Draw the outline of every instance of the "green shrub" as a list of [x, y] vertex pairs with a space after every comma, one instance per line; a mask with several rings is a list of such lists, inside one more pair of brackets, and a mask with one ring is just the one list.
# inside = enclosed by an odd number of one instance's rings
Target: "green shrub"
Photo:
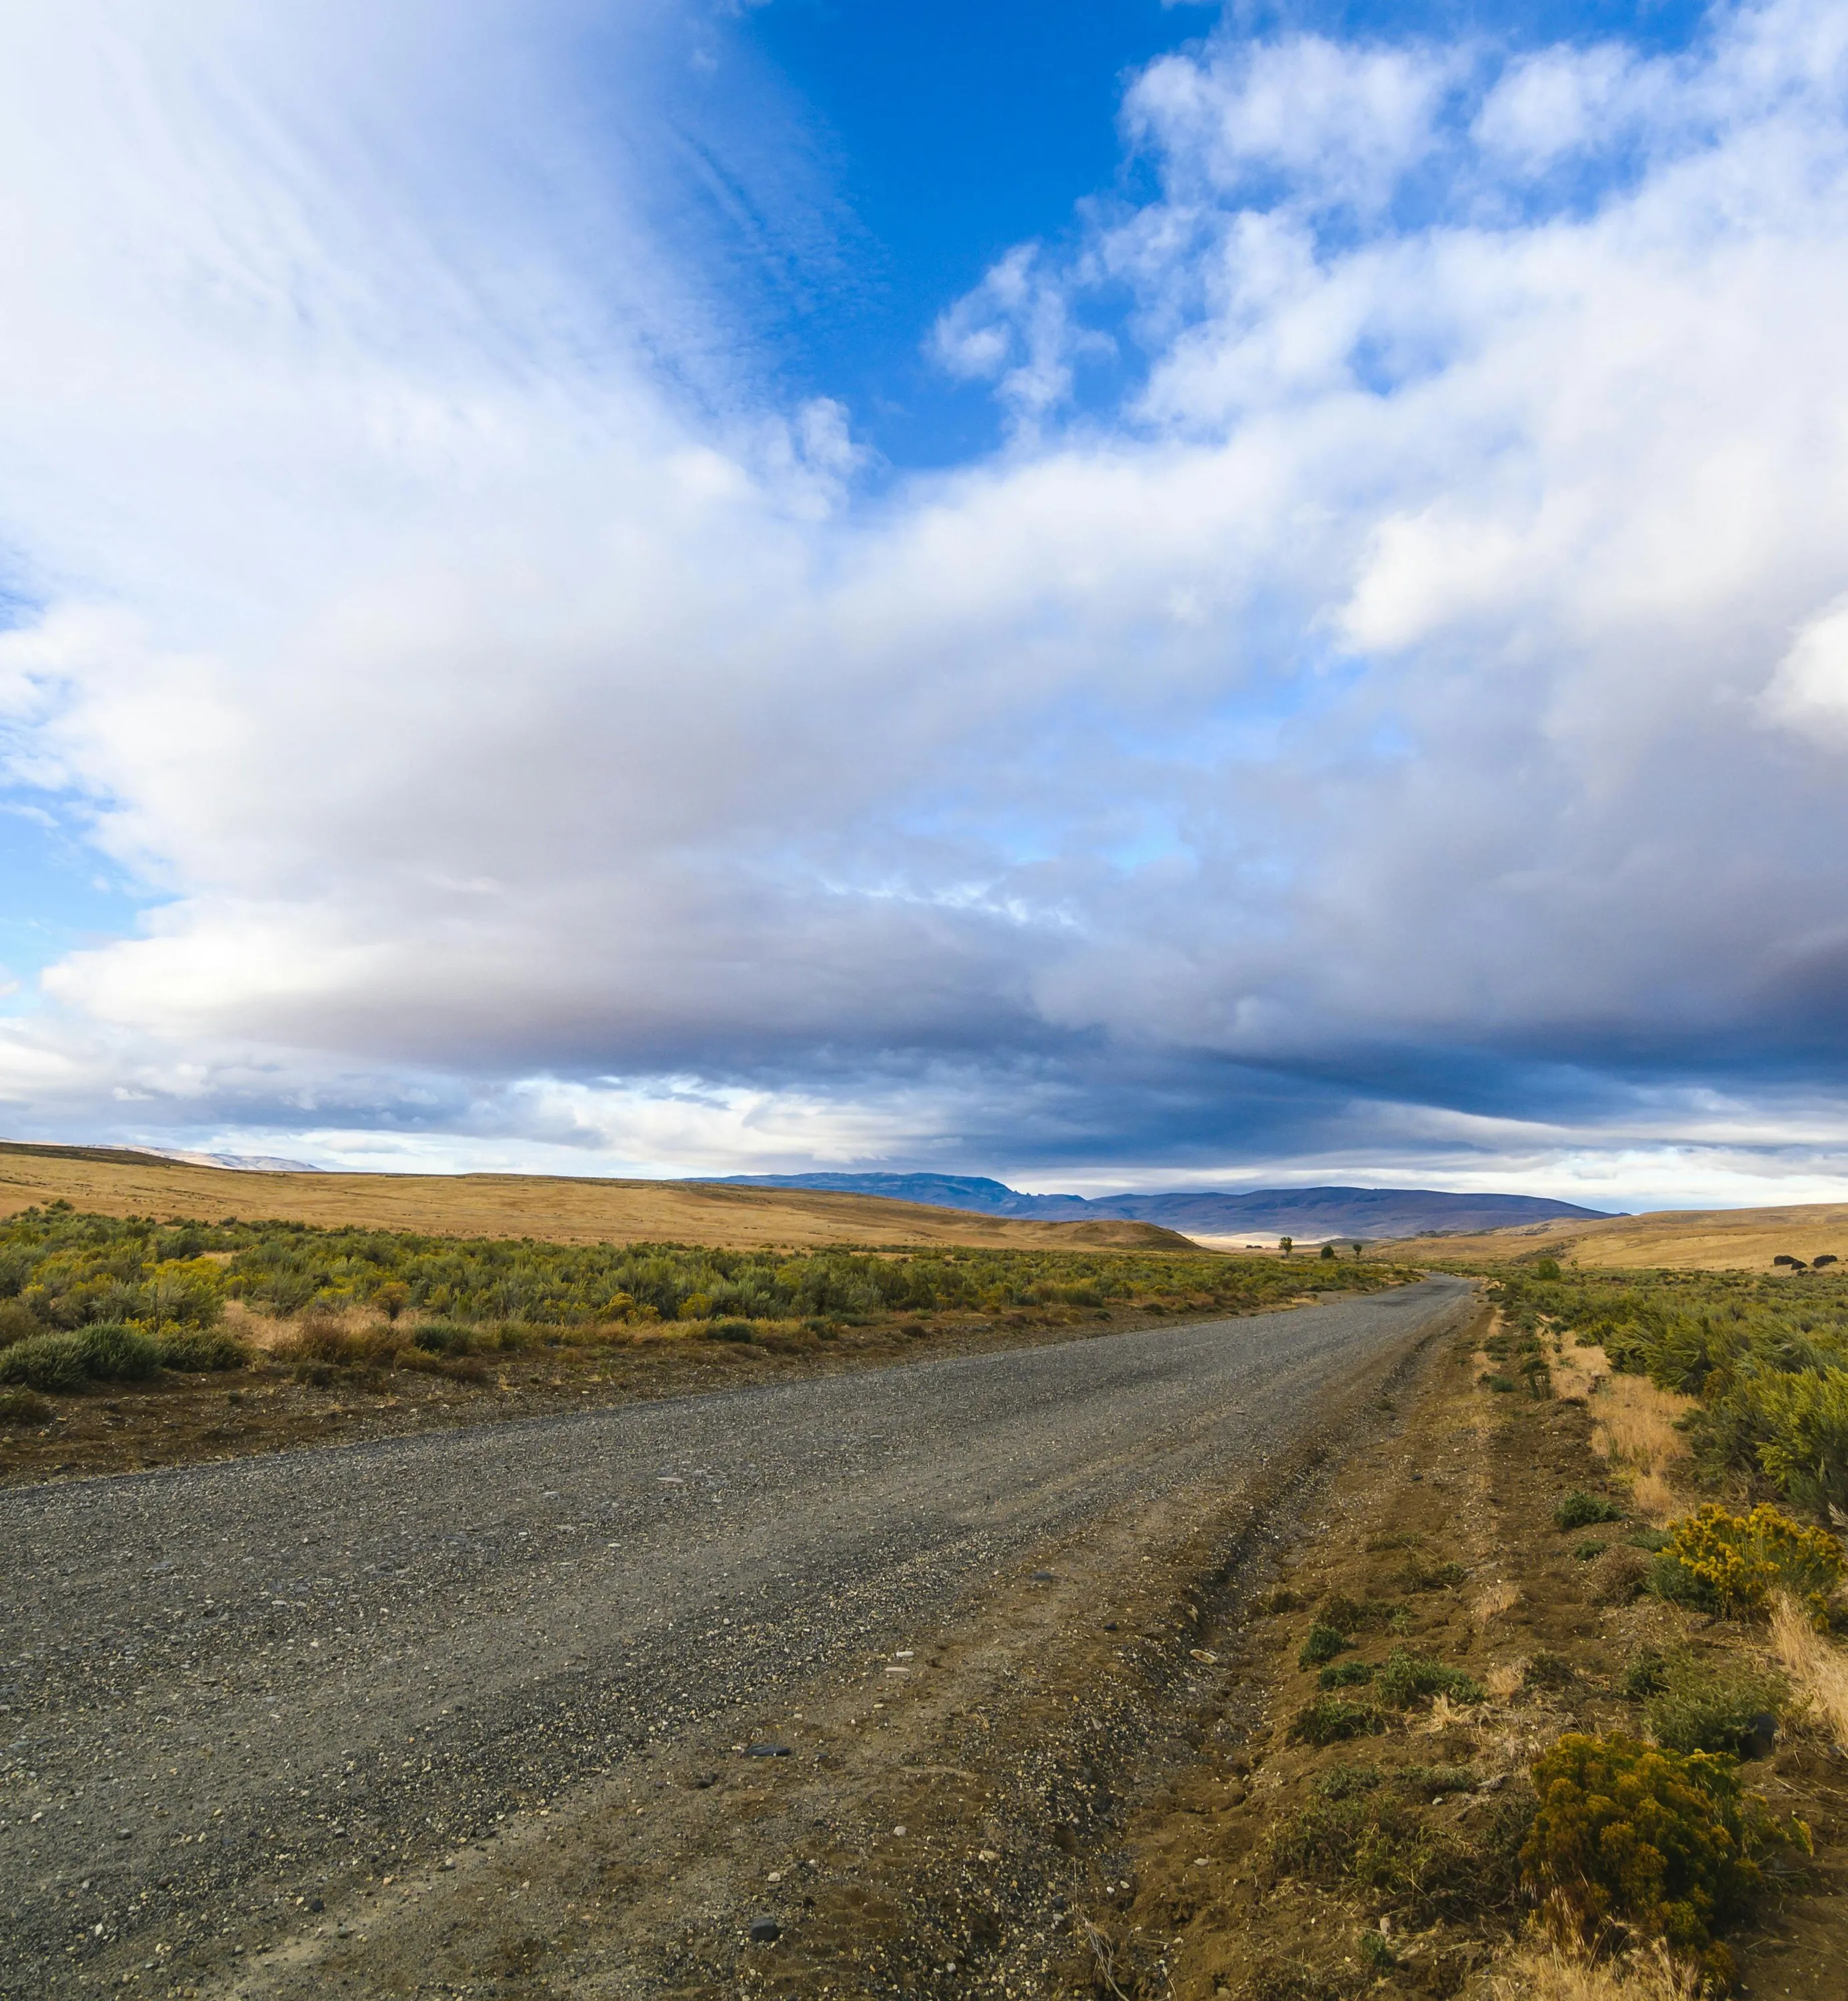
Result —
[[137, 1331], [117, 1324], [97, 1323], [75, 1331], [42, 1333], [0, 1350], [0, 1383], [19, 1384], [41, 1392], [71, 1394], [82, 1390], [91, 1380], [137, 1380], [153, 1376], [160, 1364], [156, 1344]]
[[1485, 1700], [1485, 1693], [1479, 1683], [1460, 1669], [1395, 1648], [1377, 1672], [1374, 1686], [1381, 1700], [1394, 1708], [1402, 1708], [1422, 1698], [1441, 1693], [1458, 1702], [1474, 1703]]
[[46, 1422], [53, 1415], [53, 1407], [29, 1389], [13, 1388], [0, 1390], [0, 1425], [32, 1425]]
[[1337, 1763], [1324, 1773], [1315, 1782], [1318, 1795], [1334, 1801], [1345, 1798], [1354, 1794], [1372, 1790], [1383, 1783], [1385, 1776], [1378, 1766]]
[[1419, 1789], [1393, 1783], [1377, 1783], [1322, 1797], [1278, 1818], [1266, 1841], [1269, 1862], [1276, 1871], [1335, 1888], [1352, 1884], [1397, 1907], [1410, 1907], [1422, 1923], [1439, 1917], [1465, 1918], [1511, 1902], [1518, 1880], [1519, 1845], [1526, 1826], [1528, 1802], [1519, 1798], [1498, 1808], [1476, 1839], [1465, 1838], [1428, 1822], [1413, 1797]]
[[738, 1343], [748, 1343], [753, 1340], [755, 1331], [750, 1321], [736, 1319], [722, 1319], [709, 1321], [704, 1330], [706, 1338], [719, 1341]]
[[1531, 1767], [1540, 1805], [1519, 1859], [1529, 1888], [1584, 1945], [1598, 1946], [1620, 1927], [1699, 1958], [1709, 1976], [1722, 1985], [1731, 1977], [1731, 1958], [1714, 1933], [1745, 1909], [1761, 1877], [1755, 1853], [1769, 1841], [1791, 1839], [1740, 1791], [1730, 1759], [1697, 1752], [1686, 1756], [1618, 1735], [1564, 1735]]
[[1732, 1656], [1705, 1657], [1683, 1649], [1661, 1658], [1644, 1713], [1648, 1728], [1660, 1745], [1672, 1751], [1722, 1753], [1738, 1758], [1752, 1755], [1759, 1746], [1763, 1717], [1777, 1716], [1789, 1700], [1789, 1687], [1780, 1676]]
[[1576, 1666], [1568, 1658], [1543, 1648], [1537, 1651], [1526, 1663], [1523, 1673], [1523, 1686], [1529, 1690], [1546, 1692], [1559, 1692], [1576, 1686], [1580, 1679]]
[[1644, 1645], [1630, 1663], [1619, 1680], [1619, 1692], [1626, 1700], [1639, 1702], [1660, 1692], [1667, 1685], [1668, 1657], [1658, 1648]]
[[0, 1299], [0, 1348], [3, 1348], [45, 1331], [44, 1325], [22, 1301], [16, 1299]]
[[179, 1328], [157, 1335], [154, 1340], [159, 1363], [164, 1368], [181, 1373], [204, 1373], [227, 1371], [246, 1366], [250, 1355], [243, 1345], [221, 1329]]
[[1300, 1708], [1288, 1726], [1288, 1741], [1321, 1745], [1383, 1731], [1387, 1727], [1385, 1720], [1374, 1707], [1352, 1703], [1337, 1696], [1323, 1694]]
[[1607, 1545], [1595, 1540], [1588, 1540], [1575, 1545], [1572, 1553], [1575, 1558], [1581, 1561], [1592, 1561], [1603, 1554]]
[[1672, 1541], [1651, 1566], [1650, 1587], [1663, 1597], [1735, 1619], [1763, 1615], [1773, 1589], [1786, 1589], [1804, 1604], [1819, 1627], [1826, 1623], [1829, 1596], [1841, 1584], [1848, 1564], [1839, 1543], [1824, 1530], [1802, 1526], [1770, 1505], [1760, 1503], [1745, 1516], [1735, 1515], [1717, 1503], [1707, 1503], [1673, 1525]]
[[157, 1342], [141, 1331], [118, 1323], [98, 1322], [82, 1328], [75, 1336], [86, 1375], [96, 1379], [126, 1381], [148, 1380], [157, 1373], [162, 1361]]
[[1488, 1372], [1483, 1374], [1479, 1380], [1481, 1384], [1492, 1391], [1504, 1394], [1512, 1394], [1519, 1386], [1511, 1378], [1498, 1372]]
[[1758, 1423], [1767, 1434], [1756, 1447], [1759, 1464], [1796, 1504], [1822, 1516], [1830, 1506], [1848, 1511], [1848, 1368], [1830, 1366], [1813, 1372], [1769, 1374], [1754, 1379], [1751, 1390]]
[[1624, 1519], [1624, 1509], [1612, 1500], [1575, 1489], [1564, 1496], [1554, 1511], [1554, 1525], [1562, 1532], [1596, 1523], [1613, 1522]]
[[68, 1332], [40, 1333], [0, 1350], [0, 1383], [20, 1384], [34, 1390], [54, 1394], [75, 1394], [86, 1387], [89, 1377], [78, 1335]]
[[468, 1328], [440, 1321], [424, 1323], [411, 1329], [410, 1340], [416, 1347], [438, 1355], [465, 1355], [472, 1352], [475, 1344], [475, 1331]]
[[1324, 1601], [1320, 1616], [1321, 1620], [1344, 1634], [1386, 1629], [1391, 1626], [1403, 1608], [1395, 1602], [1376, 1598], [1358, 1601], [1338, 1592]]
[[1298, 1667], [1305, 1669], [1328, 1661], [1342, 1651], [1351, 1649], [1352, 1643], [1335, 1626], [1318, 1620], [1310, 1625], [1298, 1655]]
[[1318, 1676], [1318, 1685], [1324, 1689], [1364, 1685], [1372, 1681], [1375, 1671], [1372, 1665], [1362, 1661], [1335, 1663], [1322, 1668]]

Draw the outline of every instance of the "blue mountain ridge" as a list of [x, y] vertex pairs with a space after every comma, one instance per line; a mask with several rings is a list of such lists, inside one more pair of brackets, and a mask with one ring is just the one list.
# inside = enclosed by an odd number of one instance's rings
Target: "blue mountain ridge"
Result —
[[1287, 1234], [1309, 1241], [1334, 1237], [1398, 1238], [1439, 1232], [1462, 1233], [1535, 1223], [1601, 1220], [1613, 1213], [1545, 1198], [1517, 1195], [1334, 1186], [1259, 1189], [1237, 1193], [1210, 1189], [1085, 1197], [1069, 1194], [1028, 1195], [992, 1178], [922, 1173], [818, 1173], [694, 1178], [726, 1184], [856, 1193], [981, 1213], [1049, 1220], [1123, 1220], [1151, 1223], [1192, 1236], [1227, 1237]]

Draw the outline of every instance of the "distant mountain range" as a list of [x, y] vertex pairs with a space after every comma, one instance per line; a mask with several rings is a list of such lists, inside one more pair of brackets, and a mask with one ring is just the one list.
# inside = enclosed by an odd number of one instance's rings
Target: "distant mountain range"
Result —
[[875, 1172], [698, 1178], [734, 1184], [864, 1194], [932, 1206], [1046, 1220], [1120, 1220], [1150, 1223], [1195, 1237], [1273, 1237], [1286, 1234], [1310, 1242], [1331, 1237], [1398, 1238], [1440, 1232], [1471, 1232], [1554, 1220], [1596, 1220], [1611, 1213], [1543, 1198], [1505, 1194], [1463, 1194], [1418, 1189], [1325, 1187], [1261, 1189], [1237, 1194], [1209, 1190], [1085, 1197], [1064, 1194], [1032, 1195], [987, 1178]]
[[155, 1157], [186, 1164], [227, 1168], [243, 1171], [317, 1173], [323, 1171], [311, 1164], [280, 1157], [155, 1149], [143, 1149]]

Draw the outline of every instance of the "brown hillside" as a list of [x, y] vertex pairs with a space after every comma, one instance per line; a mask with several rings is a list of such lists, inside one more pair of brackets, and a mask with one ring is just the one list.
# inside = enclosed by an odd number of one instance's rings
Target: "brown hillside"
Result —
[[1054, 1223], [992, 1217], [851, 1194], [680, 1182], [499, 1174], [432, 1175], [259, 1172], [192, 1165], [124, 1150], [0, 1143], [0, 1218], [58, 1198], [101, 1213], [214, 1219], [229, 1216], [488, 1237], [527, 1237], [557, 1241], [673, 1241], [732, 1248], [956, 1244], [989, 1248], [1136, 1250], [1193, 1248], [1186, 1237], [1150, 1224], [1119, 1221]]
[[1465, 1236], [1436, 1236], [1407, 1241], [1390, 1246], [1394, 1259], [1494, 1262], [1547, 1254], [1589, 1268], [1616, 1269], [1661, 1268], [1770, 1270], [1773, 1257], [1783, 1253], [1808, 1260], [1827, 1252], [1848, 1261], [1848, 1204], [1815, 1204], [1743, 1209], [1656, 1213], [1585, 1223], [1546, 1223]]

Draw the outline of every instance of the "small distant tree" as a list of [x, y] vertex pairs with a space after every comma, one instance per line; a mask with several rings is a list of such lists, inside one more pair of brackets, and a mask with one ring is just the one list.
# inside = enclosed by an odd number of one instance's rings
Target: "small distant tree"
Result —
[[1287, 1257], [1293, 1252], [1294, 1241], [1292, 1236], [1281, 1236], [1279, 1241], [1281, 1251]]
[[1352, 1247], [1352, 1254], [1355, 1259], [1359, 1260], [1362, 1258], [1363, 1248], [1363, 1242], [1356, 1240]]
[[1335, 1248], [1332, 1242], [1324, 1242], [1321, 1248], [1320, 1257], [1324, 1260], [1332, 1260], [1337, 1256]]

